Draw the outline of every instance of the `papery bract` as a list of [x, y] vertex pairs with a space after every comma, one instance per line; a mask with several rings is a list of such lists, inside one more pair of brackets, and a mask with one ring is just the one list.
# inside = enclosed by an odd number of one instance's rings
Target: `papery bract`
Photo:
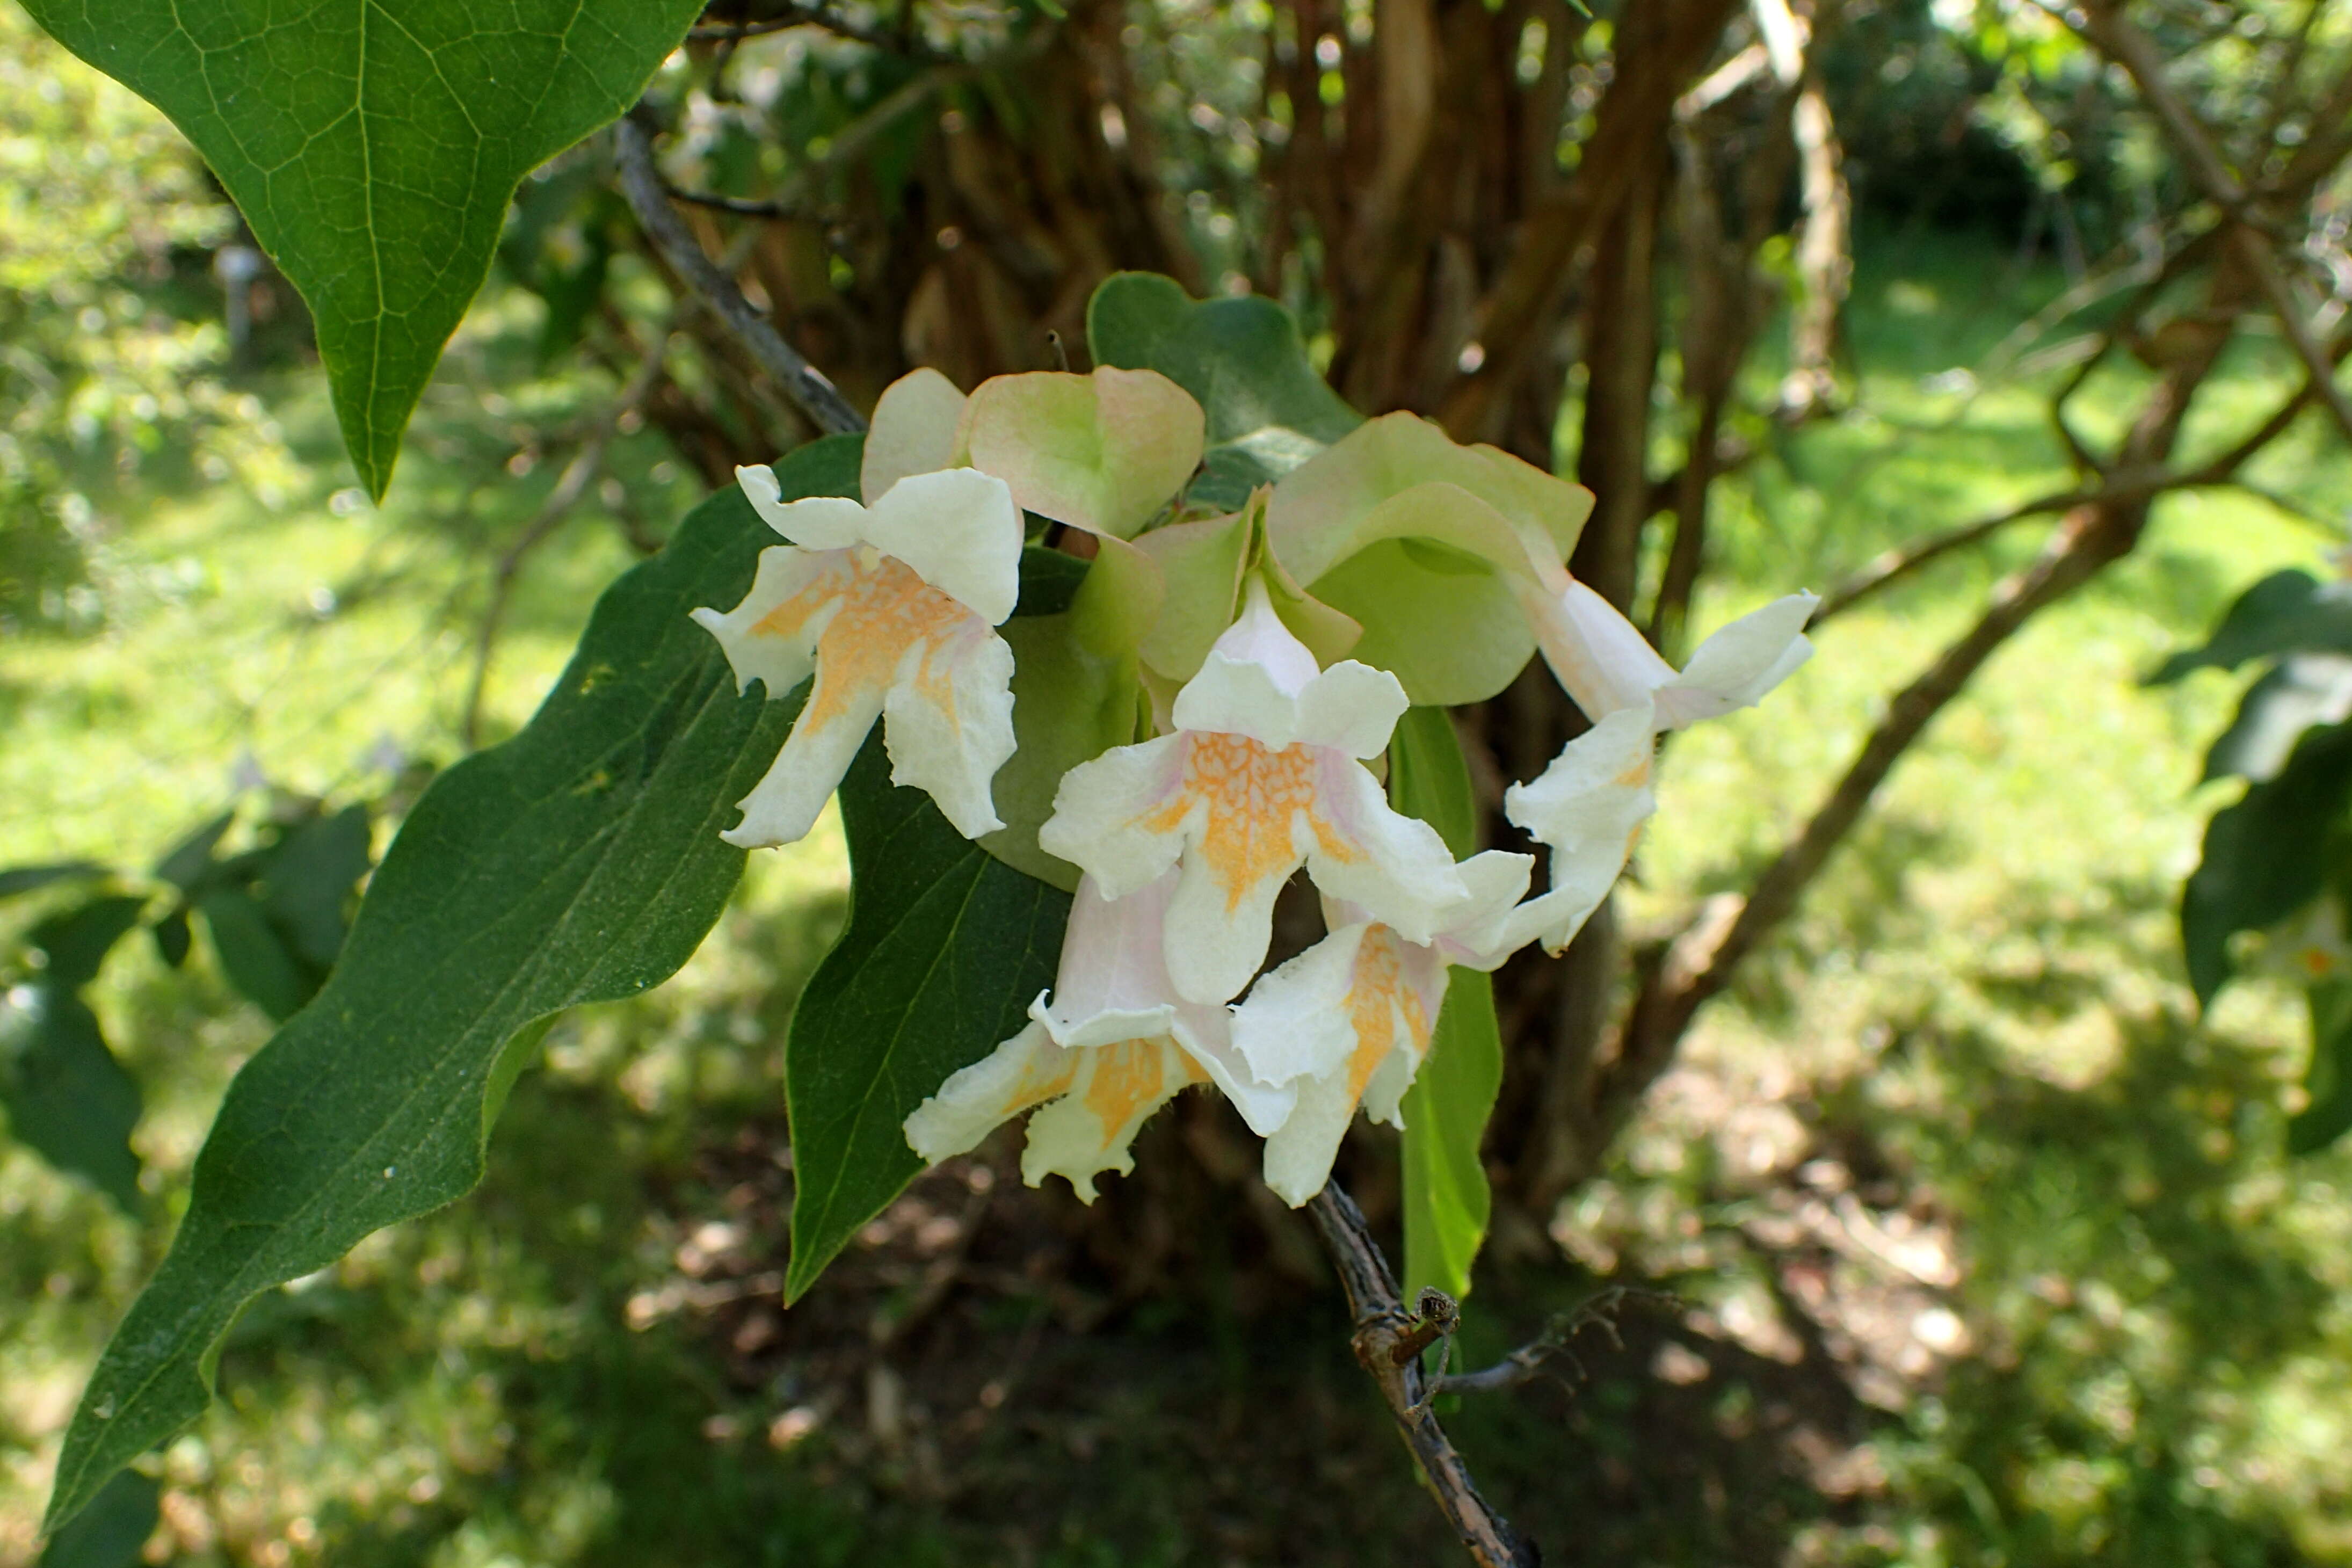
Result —
[[1040, 846], [1091, 874], [1114, 897], [1133, 891], [1181, 866], [1168, 920], [1167, 959], [1180, 995], [1198, 1002], [1225, 1001], [1245, 986], [1268, 951], [1272, 905], [1282, 884], [1303, 862], [1325, 892], [1358, 901], [1414, 940], [1426, 940], [1466, 891], [1434, 829], [1394, 812], [1359, 760], [1378, 755], [1408, 702], [1393, 676], [1349, 660], [1318, 672], [1314, 657], [1276, 618], [1263, 582], [1252, 579], [1243, 616], [1224, 633], [1172, 705], [1175, 733], [1114, 750], [1071, 771], [1057, 792], [1055, 813], [1039, 834]]
[[1101, 366], [1089, 375], [1045, 372], [993, 377], [975, 389], [961, 419], [961, 445], [973, 465], [1005, 479], [1024, 510], [1093, 532], [1123, 539], [1132, 537], [1175, 497], [1201, 462], [1205, 415], [1191, 395], [1157, 372]]
[[740, 687], [760, 679], [772, 699], [786, 695], [814, 671], [815, 682], [773, 766], [742, 803], [743, 821], [722, 837], [744, 847], [791, 843], [808, 832], [878, 716], [883, 719], [895, 782], [926, 790], [958, 830], [971, 838], [1003, 826], [991, 803], [991, 779], [1013, 750], [1011, 650], [992, 628], [1011, 615], [1017, 595], [1021, 520], [1003, 480], [962, 468], [898, 479], [871, 508], [837, 497], [783, 502], [771, 469], [739, 469], [739, 480], [765, 522], [793, 542], [762, 551], [751, 592], [730, 612], [698, 609], [694, 618], [720, 640]]

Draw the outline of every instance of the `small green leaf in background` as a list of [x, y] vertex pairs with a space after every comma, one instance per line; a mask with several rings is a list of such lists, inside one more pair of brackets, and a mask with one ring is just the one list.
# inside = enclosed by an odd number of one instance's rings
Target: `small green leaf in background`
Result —
[[2307, 994], [2313, 1037], [2313, 1055], [2305, 1076], [2306, 1107], [2290, 1121], [2286, 1142], [2291, 1154], [2305, 1155], [2323, 1151], [2352, 1128], [2352, 983], [2337, 980], [2310, 985]]
[[2307, 653], [2289, 656], [2262, 676], [2246, 692], [2231, 722], [2209, 751], [2200, 783], [2234, 776], [2260, 782], [2275, 776], [2283, 768], [2305, 732], [2316, 724], [2334, 722], [2352, 710], [2352, 658], [2341, 655]]
[[180, 889], [184, 893], [192, 891], [208, 879], [216, 867], [213, 852], [236, 820], [236, 814], [233, 809], [205, 822], [169, 851], [154, 868], [155, 877]]
[[906, 1142], [902, 1122], [952, 1073], [983, 1057], [1023, 1026], [1027, 1005], [1052, 983], [1070, 896], [1009, 867], [956, 833], [920, 791], [890, 784], [889, 767], [879, 734], [868, 740], [838, 794], [855, 876], [849, 921], [842, 939], [815, 971], [794, 1010], [787, 1050], [787, 1098], [796, 1178], [786, 1300], [803, 1295], [851, 1237], [924, 1167]]
[[27, 935], [26, 943], [43, 955], [43, 979], [68, 990], [77, 990], [92, 981], [114, 943], [137, 922], [147, 900], [135, 896], [115, 895], [97, 899], [39, 922]]
[[94, 1014], [75, 992], [47, 979], [10, 989], [0, 1000], [0, 1109], [5, 1109], [10, 1131], [58, 1170], [81, 1176], [129, 1211], [137, 1208], [139, 1163], [128, 1142], [141, 1115], [140, 1089], [110, 1052]]
[[27, 893], [65, 881], [89, 879], [106, 874], [110, 868], [97, 862], [80, 860], [75, 861], [16, 867], [0, 869], [0, 900]]
[[315, 983], [295, 958], [267, 917], [260, 904], [240, 889], [224, 887], [206, 891], [194, 906], [205, 920], [224, 973], [239, 993], [263, 1009], [275, 1021], [283, 1023], [303, 1006], [316, 992]]
[[2250, 660], [2301, 651], [2352, 654], [2352, 579], [2321, 583], [2301, 570], [2284, 570], [2262, 579], [2239, 596], [2205, 646], [2171, 656], [2145, 683], [2151, 685], [2169, 683], [2202, 668], [2234, 668]]
[[1103, 281], [1090, 300], [1087, 321], [1090, 348], [1097, 363], [1158, 371], [1192, 394], [1207, 414], [1205, 471], [1190, 489], [1192, 501], [1236, 511], [1257, 485], [1272, 482], [1360, 424], [1363, 418], [1316, 374], [1290, 313], [1274, 300], [1254, 296], [1193, 301], [1173, 280], [1155, 274], [1120, 272]]
[[38, 1561], [37, 1568], [131, 1568], [142, 1562], [143, 1550], [159, 1520], [161, 1487], [154, 1479], [128, 1469], [114, 1476], [84, 1513], [53, 1537]]
[[[77, 1515], [111, 1475], [205, 1410], [218, 1342], [245, 1303], [275, 1285], [330, 1265], [368, 1233], [458, 1199], [480, 1179], [488, 1109], [520, 1064], [517, 1033], [573, 1005], [635, 994], [671, 974], [698, 946], [740, 878], [744, 856], [717, 837], [779, 749], [795, 707], [739, 693], [722, 652], [688, 612], [741, 598], [770, 532], [732, 487], [690, 512], [666, 550], [621, 578], [601, 598], [571, 666], [522, 733], [442, 773], [421, 798], [378, 869], [327, 987], [239, 1071], [194, 1168], [190, 1206], [165, 1259], [102, 1355], [66, 1436], [47, 1521], [51, 1530]], [[856, 492], [860, 442], [837, 437], [801, 448], [776, 468], [785, 497]]]
[[484, 280], [511, 194], [529, 171], [613, 119], [632, 102], [701, 9], [701, 0], [508, 0], [493, 7], [466, 0], [324, 0], [299, 6], [149, 0], [26, 0], [34, 18], [75, 53], [160, 108], [202, 152], [268, 251], [309, 302], [347, 448], [367, 490], [380, 500], [389, 483], [402, 433], [447, 339]]
[[[1422, 1288], [1433, 1286], [1461, 1300], [1469, 1291], [1474, 1263], [1491, 1217], [1491, 1193], [1480, 1155], [1481, 1143], [1501, 1082], [1502, 1047], [1489, 975], [1458, 966], [1452, 971], [1429, 1052], [1402, 1102], [1403, 1258], [1404, 1299], [1412, 1300]], [[1415, 706], [1400, 721], [1390, 748], [1390, 794], [1398, 809], [1432, 824], [1458, 859], [1476, 852], [1478, 813], [1460, 744], [1444, 709]]]
[[2267, 930], [2312, 900], [2323, 889], [2328, 859], [2324, 851], [2352, 801], [2352, 722], [2309, 730], [2276, 776], [2251, 785], [2242, 799], [2216, 814], [2207, 827], [2201, 860], [2184, 889], [2180, 921], [2189, 978], [2200, 1005], [2209, 1004], [2232, 970], [2228, 941], [2239, 931]]
[[355, 886], [371, 866], [372, 830], [367, 806], [355, 805], [333, 815], [315, 817], [294, 827], [272, 853], [259, 879], [263, 905], [271, 921], [289, 939], [295, 956], [321, 970], [332, 965], [345, 936], [347, 911]]

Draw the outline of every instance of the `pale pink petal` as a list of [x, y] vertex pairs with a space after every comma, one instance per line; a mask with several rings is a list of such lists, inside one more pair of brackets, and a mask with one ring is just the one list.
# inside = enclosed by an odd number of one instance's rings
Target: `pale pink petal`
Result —
[[898, 482], [866, 513], [863, 541], [907, 564], [926, 583], [964, 604], [993, 626], [1010, 616], [1018, 597], [1018, 568], [1023, 535], [1020, 512], [1003, 481], [967, 468], [909, 475]]
[[1164, 948], [1176, 993], [1185, 1000], [1204, 1004], [1223, 1002], [1240, 993], [1255, 974], [1270, 946], [1272, 910], [1282, 886], [1299, 862], [1296, 853], [1277, 862], [1263, 858], [1237, 881], [1231, 863], [1197, 848], [1184, 856], [1168, 917]]
[[740, 467], [735, 470], [739, 484], [761, 518], [777, 533], [794, 543], [812, 550], [846, 549], [868, 542], [866, 510], [857, 501], [839, 497], [810, 497], [787, 502], [782, 500], [780, 485], [770, 467]]
[[1121, 898], [1143, 889], [1174, 866], [1184, 847], [1183, 825], [1199, 808], [1182, 795], [1188, 737], [1178, 733], [1113, 750], [1069, 770], [1056, 790], [1054, 813], [1038, 831], [1040, 847], [1095, 877], [1106, 898]]
[[1622, 710], [1647, 703], [1653, 691], [1675, 679], [1675, 672], [1628, 619], [1601, 596], [1580, 582], [1571, 582], [1561, 595], [1522, 595], [1535, 622], [1539, 647], [1557, 679], [1589, 718], [1597, 720]]
[[1076, 1078], [1076, 1055], [1056, 1045], [1041, 1026], [1032, 1024], [997, 1047], [989, 1057], [953, 1074], [905, 1121], [904, 1131], [910, 1147], [927, 1163], [933, 1163], [975, 1148], [995, 1127], [1042, 1102], [1067, 1092]]
[[1003, 826], [992, 808], [991, 784], [997, 771], [1015, 750], [1011, 685], [1014, 659], [1009, 645], [974, 615], [955, 629], [915, 644], [907, 650], [882, 704], [894, 783], [924, 790], [960, 833], [972, 839]]
[[1283, 1125], [1296, 1105], [1297, 1092], [1295, 1085], [1270, 1085], [1258, 1081], [1231, 1039], [1234, 1010], [1222, 1005], [1206, 1006], [1181, 1004], [1172, 1036], [1225, 1096], [1253, 1131], [1263, 1137]]
[[1552, 952], [1565, 946], [1605, 896], [1628, 859], [1641, 826], [1655, 808], [1650, 783], [1654, 746], [1654, 719], [1647, 703], [1612, 713], [1570, 744], [1538, 779], [1506, 791], [1506, 816], [1550, 848], [1551, 892], [1521, 905], [1511, 916], [1510, 933], [1518, 942], [1538, 939]]
[[1307, 744], [1333, 749], [1357, 759], [1370, 759], [1386, 749], [1396, 723], [1409, 707], [1409, 699], [1395, 675], [1352, 659], [1333, 664], [1301, 691], [1297, 699], [1297, 736]]
[[756, 679], [763, 682], [769, 700], [783, 699], [811, 675], [818, 639], [839, 605], [838, 594], [826, 588], [847, 581], [848, 566], [837, 552], [819, 552], [782, 544], [761, 552], [754, 583], [744, 599], [730, 612], [698, 607], [690, 615], [719, 640], [734, 673], [740, 692]]
[[1370, 923], [1355, 923], [1338, 928], [1309, 948], [1259, 978], [1233, 1015], [1234, 1046], [1256, 1080], [1271, 1086], [1329, 1074], [1346, 1062], [1357, 1045], [1349, 1008], [1359, 952]]
[[1307, 863], [1316, 885], [1328, 895], [1352, 902], [1412, 942], [1429, 942], [1469, 894], [1444, 842], [1429, 824], [1393, 811], [1376, 780], [1359, 763], [1333, 751], [1318, 752], [1318, 804]]
[[806, 836], [849, 767], [883, 708], [884, 689], [879, 684], [857, 682], [820, 658], [811, 694], [772, 765], [753, 790], [739, 803], [744, 816], [739, 826], [719, 835], [725, 841], [744, 847], [773, 847], [792, 843]]
[[1137, 891], [1115, 900], [1105, 897], [1092, 876], [1082, 876], [1066, 928], [1051, 1005], [1034, 1004], [1030, 1013], [1065, 1047], [1094, 1046], [1167, 1032], [1174, 1026], [1178, 1011], [1163, 953], [1164, 918], [1177, 879], [1172, 869]]
[[1802, 632], [1819, 601], [1818, 595], [1804, 592], [1779, 599], [1725, 626], [1700, 644], [1682, 673], [1658, 689], [1656, 696], [1661, 727], [1678, 727], [1752, 705], [1811, 657], [1812, 647]]
[[1095, 1176], [1107, 1171], [1127, 1173], [1134, 1163], [1129, 1148], [1143, 1123], [1181, 1089], [1206, 1079], [1192, 1058], [1164, 1037], [1130, 1040], [1069, 1053], [1076, 1072], [1068, 1090], [1031, 1117], [1022, 1164], [1024, 1183], [1036, 1187], [1048, 1173], [1064, 1175], [1081, 1199], [1090, 1204], [1096, 1196]]

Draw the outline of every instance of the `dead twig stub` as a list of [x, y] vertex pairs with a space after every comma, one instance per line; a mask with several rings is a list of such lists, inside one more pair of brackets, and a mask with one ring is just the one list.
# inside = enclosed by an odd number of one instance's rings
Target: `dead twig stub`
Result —
[[1405, 1310], [1391, 1270], [1356, 1205], [1335, 1180], [1309, 1202], [1308, 1210], [1344, 1288], [1354, 1328], [1350, 1342], [1356, 1358], [1379, 1388], [1436, 1499], [1471, 1558], [1483, 1568], [1539, 1568], [1539, 1549], [1523, 1538], [1479, 1495], [1465, 1463], [1428, 1408], [1433, 1383], [1423, 1373], [1419, 1352], [1458, 1322], [1452, 1300], [1437, 1291], [1423, 1291], [1424, 1312]]

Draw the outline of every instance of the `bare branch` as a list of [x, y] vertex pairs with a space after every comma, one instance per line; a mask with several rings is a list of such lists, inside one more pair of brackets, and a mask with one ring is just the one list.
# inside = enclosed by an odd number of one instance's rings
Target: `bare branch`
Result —
[[860, 24], [824, 6], [793, 5], [778, 16], [693, 26], [686, 35], [688, 42], [712, 42], [729, 46], [751, 37], [804, 27], [814, 28], [882, 50], [902, 55], [928, 56], [929, 51], [895, 34]]
[[732, 279], [712, 263], [676, 212], [655, 163], [647, 133], [633, 116], [624, 116], [615, 125], [616, 159], [623, 190], [639, 221], [672, 268], [711, 308], [762, 370], [817, 427], [830, 434], [863, 431], [866, 424], [834, 384], [784, 341], [769, 321], [751, 306]]
[[1537, 1568], [1541, 1557], [1478, 1493], [1464, 1461], [1427, 1406], [1432, 1388], [1422, 1369], [1419, 1352], [1450, 1327], [1453, 1302], [1438, 1291], [1423, 1292], [1431, 1310], [1416, 1315], [1403, 1309], [1391, 1270], [1357, 1206], [1335, 1179], [1309, 1202], [1309, 1211], [1345, 1290], [1354, 1328], [1352, 1348], [1359, 1362], [1378, 1385], [1443, 1511], [1479, 1568]]
[[2352, 401], [2334, 381], [2332, 363], [2311, 331], [2270, 238], [2250, 215], [2248, 194], [2222, 159], [2214, 142], [2189, 105], [2172, 89], [2154, 42], [2109, 0], [2101, 0], [2082, 15], [2082, 29], [2131, 75], [2170, 136], [2200, 186], [2232, 219], [2231, 242], [2269, 302], [2292, 346], [2314, 377], [2316, 390], [2347, 439], [2352, 441]]

